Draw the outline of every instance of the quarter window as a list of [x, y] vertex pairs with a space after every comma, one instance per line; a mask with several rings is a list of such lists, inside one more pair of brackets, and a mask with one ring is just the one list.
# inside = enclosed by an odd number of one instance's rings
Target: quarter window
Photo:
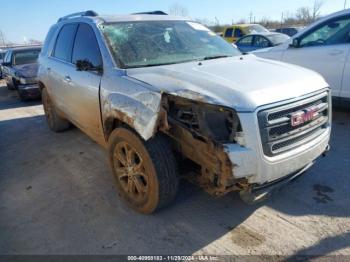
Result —
[[350, 17], [340, 19], [331, 21], [330, 21], [315, 30], [301, 39], [300, 44], [301, 47], [311, 46], [330, 45], [349, 43], [350, 23]]
[[72, 49], [74, 38], [76, 32], [77, 26], [76, 24], [70, 24], [63, 26], [58, 36], [53, 56], [64, 61], [71, 62], [71, 57]]
[[253, 36], [247, 36], [243, 38], [240, 38], [242, 39], [238, 41], [238, 44], [241, 46], [251, 46], [252, 44]]
[[90, 63], [95, 67], [100, 67], [102, 64], [102, 60], [99, 47], [94, 32], [90, 26], [86, 24], [80, 24], [77, 33], [74, 45], [72, 59], [73, 63], [76, 64], [78, 60], [83, 61]]

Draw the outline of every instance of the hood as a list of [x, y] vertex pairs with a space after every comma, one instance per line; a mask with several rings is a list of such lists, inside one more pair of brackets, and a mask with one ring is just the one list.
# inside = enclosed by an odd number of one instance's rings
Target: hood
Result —
[[34, 63], [30, 64], [18, 65], [14, 66], [14, 68], [19, 76], [27, 78], [33, 78], [37, 77], [38, 69], [38, 63]]
[[127, 75], [140, 81], [145, 82], [163, 92], [205, 102], [212, 104], [216, 104], [233, 108], [239, 111], [254, 111], [257, 107], [285, 100], [299, 97], [309, 93], [315, 92], [328, 86], [322, 77], [318, 74], [310, 70], [297, 66], [275, 61], [259, 58], [253, 55], [242, 56], [203, 61], [201, 63], [195, 62], [153, 67], [132, 69], [127, 69]]

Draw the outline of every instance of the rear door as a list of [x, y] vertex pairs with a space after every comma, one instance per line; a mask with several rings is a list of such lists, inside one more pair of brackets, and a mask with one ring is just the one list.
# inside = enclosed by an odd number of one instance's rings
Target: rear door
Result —
[[63, 112], [67, 118], [72, 121], [76, 118], [75, 116], [76, 114], [75, 109], [70, 107], [67, 103], [70, 95], [68, 91], [70, 87], [69, 79], [67, 77], [71, 71], [75, 70], [75, 66], [71, 62], [72, 51], [74, 40], [75, 35], [78, 27], [77, 23], [73, 24], [67, 24], [63, 26], [58, 34], [55, 45], [51, 54], [47, 62], [46, 69], [48, 73], [48, 92], [59, 111]]
[[[102, 74], [103, 63], [101, 54], [94, 30], [89, 24], [84, 23], [80, 23], [76, 35], [72, 55], [72, 63], [75, 67], [75, 69], [70, 71], [66, 77], [69, 79], [67, 91], [68, 96], [65, 98], [65, 102], [70, 108], [74, 109], [74, 117], [77, 124], [91, 137], [99, 143], [104, 143], [103, 131], [100, 112], [99, 93]], [[76, 64], [83, 62], [89, 64], [94, 68], [86, 71], [78, 71], [76, 68]]]
[[349, 38], [350, 28], [350, 16], [343, 16], [325, 22], [316, 27], [311, 29], [298, 38], [300, 43], [298, 48], [289, 47], [284, 53], [282, 60], [291, 63], [299, 65], [319, 72], [326, 80], [331, 87], [333, 96], [340, 96], [344, 66], [350, 50]]

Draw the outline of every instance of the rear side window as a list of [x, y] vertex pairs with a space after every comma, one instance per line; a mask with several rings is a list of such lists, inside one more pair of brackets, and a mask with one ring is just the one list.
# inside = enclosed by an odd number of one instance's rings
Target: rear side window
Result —
[[72, 63], [76, 64], [78, 60], [83, 61], [90, 63], [95, 67], [99, 67], [102, 66], [102, 60], [100, 50], [93, 29], [89, 25], [85, 24], [80, 24], [77, 32], [74, 45], [72, 59]]
[[225, 36], [223, 37], [232, 37], [233, 33], [233, 28], [228, 28], [225, 33]]
[[57, 38], [57, 39], [54, 51], [53, 56], [59, 59], [64, 61], [71, 62], [71, 55], [74, 38], [76, 32], [77, 26], [77, 24], [70, 24], [63, 26]]

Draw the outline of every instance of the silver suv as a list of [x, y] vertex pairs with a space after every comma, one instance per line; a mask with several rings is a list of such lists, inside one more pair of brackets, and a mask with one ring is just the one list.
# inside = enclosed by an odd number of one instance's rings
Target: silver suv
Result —
[[265, 197], [274, 189], [300, 176], [328, 147], [331, 120], [330, 91], [327, 84], [321, 76], [309, 70], [299, 67], [258, 58], [253, 55], [242, 55], [238, 50], [201, 24], [186, 19], [169, 16], [161, 12], [146, 13], [112, 17], [98, 16], [93, 10], [63, 17], [50, 29], [39, 59], [40, 63], [38, 78], [42, 93], [43, 103], [49, 127], [56, 132], [67, 130], [71, 122], [108, 150], [110, 162], [120, 194], [132, 208], [140, 212], [149, 214], [169, 204], [176, 197], [179, 176], [176, 168], [181, 166], [181, 174], [199, 185], [210, 194], [219, 196], [238, 190], [246, 201], [254, 201]]

